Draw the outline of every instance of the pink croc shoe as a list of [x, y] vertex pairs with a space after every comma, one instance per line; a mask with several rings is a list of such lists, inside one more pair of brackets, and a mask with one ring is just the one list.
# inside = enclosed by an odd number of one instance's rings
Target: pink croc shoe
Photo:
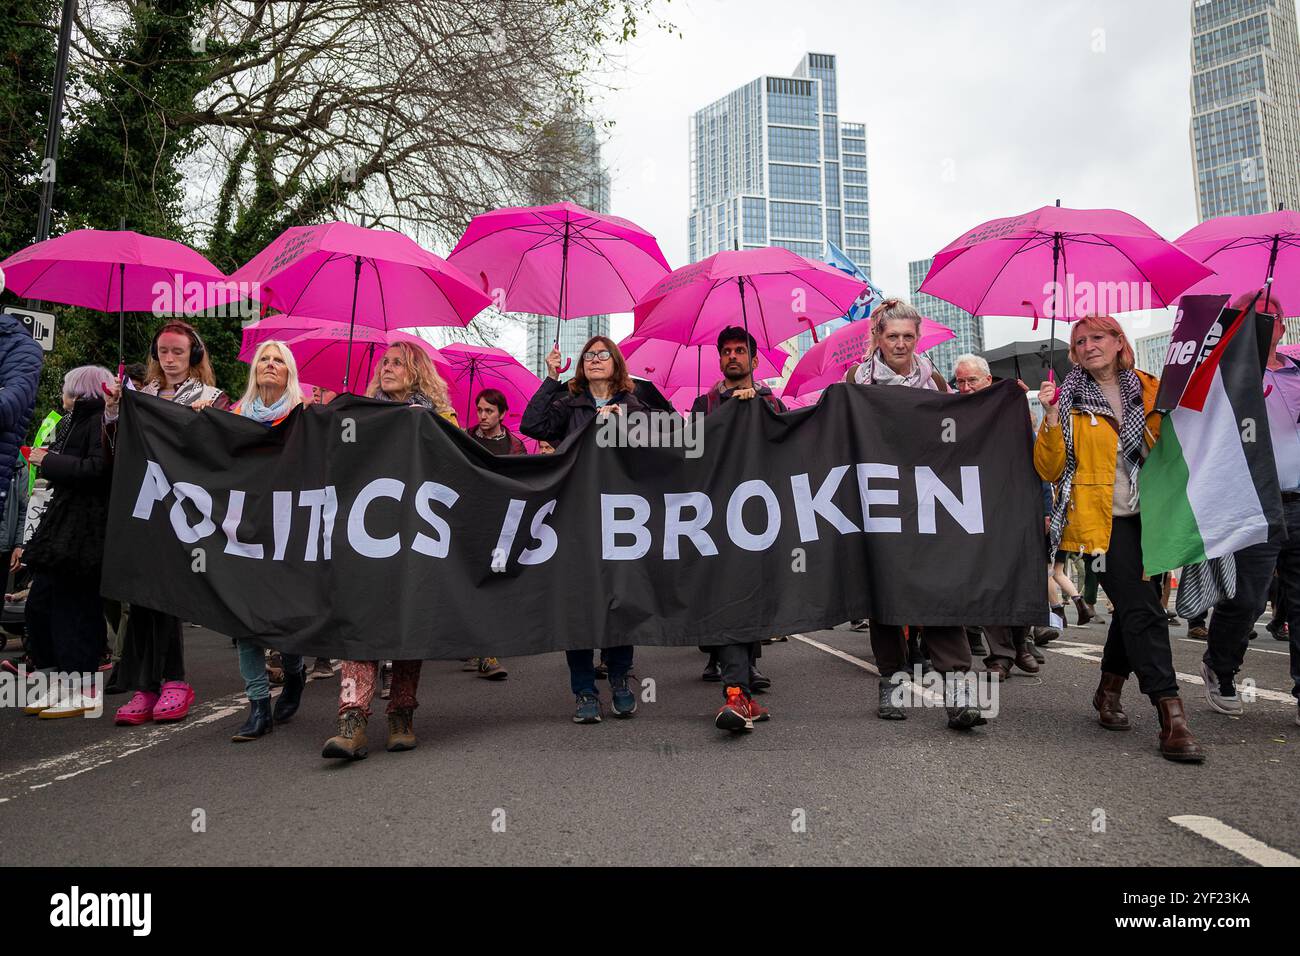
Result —
[[154, 721], [178, 721], [186, 717], [195, 696], [193, 688], [184, 681], [166, 681], [161, 686], [161, 692], [153, 708], [152, 714]]
[[128, 702], [116, 711], [115, 718], [115, 723], [119, 725], [138, 725], [151, 721], [153, 717], [153, 710], [159, 695], [147, 692], [137, 691]]

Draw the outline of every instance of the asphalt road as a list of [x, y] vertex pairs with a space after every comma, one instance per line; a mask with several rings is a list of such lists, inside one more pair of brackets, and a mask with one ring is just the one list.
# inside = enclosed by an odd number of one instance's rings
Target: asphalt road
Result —
[[[369, 758], [353, 764], [322, 760], [320, 746], [333, 732], [338, 678], [310, 682], [299, 715], [259, 742], [235, 745], [228, 739], [247, 709], [230, 640], [203, 629], [187, 629], [187, 661], [200, 699], [182, 724], [115, 728], [110, 715], [125, 697], [111, 697], [103, 718], [42, 721], [11, 708], [0, 709], [0, 865], [303, 864], [631, 864], [1250, 865], [1254, 860], [1300, 863], [1300, 729], [1289, 693], [1287, 648], [1260, 628], [1245, 664], [1261, 695], [1238, 720], [1211, 713], [1196, 682], [1182, 683], [1193, 729], [1210, 754], [1203, 766], [1172, 765], [1156, 753], [1156, 714], [1130, 680], [1124, 699], [1135, 728], [1127, 734], [1102, 731], [1089, 708], [1105, 627], [1069, 627], [1039, 676], [1017, 675], [1001, 689], [999, 717], [968, 734], [947, 729], [942, 710], [918, 708], [902, 723], [876, 719], [868, 636], [841, 629], [811, 633], [765, 648], [762, 667], [775, 681], [765, 700], [774, 717], [747, 736], [729, 737], [711, 725], [721, 691], [699, 679], [705, 656], [693, 649], [637, 649], [635, 673], [654, 680], [654, 697], [630, 720], [575, 726], [562, 654], [507, 661], [508, 681], [481, 681], [452, 662], [425, 663], [416, 722], [418, 749], [392, 755], [381, 748], [386, 726], [378, 700]], [[1201, 645], [1173, 629], [1174, 660], [1181, 675], [1196, 676]], [[1210, 817], [1259, 843], [1209, 824], [1210, 839], [1170, 820], [1186, 816]]]

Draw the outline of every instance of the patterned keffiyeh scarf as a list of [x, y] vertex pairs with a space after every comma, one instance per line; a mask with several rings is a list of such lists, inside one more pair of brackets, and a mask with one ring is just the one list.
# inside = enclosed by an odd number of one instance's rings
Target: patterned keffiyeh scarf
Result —
[[[1050, 529], [1050, 552], [1055, 555], [1062, 539], [1072, 492], [1073, 481], [1078, 465], [1075, 451], [1071, 410], [1077, 410], [1093, 416], [1114, 417], [1114, 412], [1097, 383], [1082, 367], [1075, 366], [1060, 385], [1058, 403], [1066, 455], [1066, 464], [1062, 476], [1056, 484], [1056, 500], [1052, 511]], [[1146, 416], [1142, 401], [1142, 385], [1136, 373], [1131, 370], [1120, 370], [1118, 381], [1124, 413], [1122, 422], [1118, 424], [1119, 438], [1119, 453], [1126, 463], [1132, 494], [1129, 505], [1137, 507], [1138, 472], [1143, 460], [1144, 438]]]
[[874, 384], [897, 385], [934, 390], [939, 390], [933, 378], [933, 367], [923, 355], [913, 355], [913, 369], [905, 375], [900, 375], [890, 368], [883, 358], [882, 353], [878, 350], [873, 351], [869, 359], [858, 366], [855, 376], [856, 384]]

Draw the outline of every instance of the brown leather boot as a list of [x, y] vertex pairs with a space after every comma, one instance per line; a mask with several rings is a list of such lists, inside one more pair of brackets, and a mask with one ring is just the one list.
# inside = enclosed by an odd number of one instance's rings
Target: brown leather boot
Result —
[[416, 747], [417, 741], [413, 729], [413, 710], [408, 708], [397, 708], [388, 714], [389, 729], [387, 743], [387, 750], [391, 752], [412, 750]]
[[340, 714], [338, 719], [339, 731], [337, 735], [327, 740], [322, 751], [322, 757], [355, 760], [364, 758], [368, 752], [367, 738], [365, 733], [368, 717], [360, 708], [350, 708]]
[[1161, 755], [1172, 761], [1200, 763], [1205, 759], [1205, 753], [1192, 735], [1188, 726], [1182, 702], [1179, 697], [1167, 697], [1157, 700], [1156, 705], [1160, 720], [1159, 742]]
[[1093, 616], [1089, 607], [1081, 596], [1077, 595], [1071, 599], [1077, 614], [1077, 621], [1078, 625], [1083, 626], [1089, 623]]
[[1122, 707], [1121, 694], [1126, 678], [1118, 675], [1102, 672], [1101, 680], [1093, 699], [1093, 705], [1099, 714], [1099, 723], [1104, 729], [1121, 731], [1130, 729], [1129, 720]]
[[1029, 640], [1015, 642], [1016, 655], [1014, 661], [1015, 666], [1028, 673], [1035, 674], [1041, 671], [1041, 666], [1035, 658], [1029, 649]]

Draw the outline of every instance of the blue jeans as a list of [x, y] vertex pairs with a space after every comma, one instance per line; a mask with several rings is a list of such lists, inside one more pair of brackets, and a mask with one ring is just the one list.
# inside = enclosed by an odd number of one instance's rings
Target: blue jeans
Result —
[[1242, 665], [1255, 624], [1265, 607], [1273, 571], [1278, 570], [1280, 588], [1286, 595], [1285, 607], [1290, 631], [1290, 668], [1293, 685], [1292, 694], [1300, 698], [1300, 601], [1293, 598], [1300, 593], [1300, 501], [1292, 500], [1284, 502], [1286, 540], [1257, 544], [1235, 553], [1237, 588], [1235, 596], [1216, 605], [1211, 616], [1204, 662], [1221, 678], [1235, 675]]
[[[250, 701], [266, 699], [270, 696], [269, 680], [267, 676], [264, 647], [254, 642], [240, 639], [237, 643], [240, 672], [245, 683], [246, 695]], [[301, 656], [282, 653], [281, 657], [285, 673], [299, 673], [303, 671], [303, 660]]]
[[[565, 651], [570, 673], [571, 689], [575, 696], [586, 694], [596, 695], [596, 681], [594, 663], [594, 651], [590, 649]], [[632, 664], [633, 659], [634, 645], [603, 648], [603, 657], [607, 666], [609, 679], [612, 686], [624, 680]]]

